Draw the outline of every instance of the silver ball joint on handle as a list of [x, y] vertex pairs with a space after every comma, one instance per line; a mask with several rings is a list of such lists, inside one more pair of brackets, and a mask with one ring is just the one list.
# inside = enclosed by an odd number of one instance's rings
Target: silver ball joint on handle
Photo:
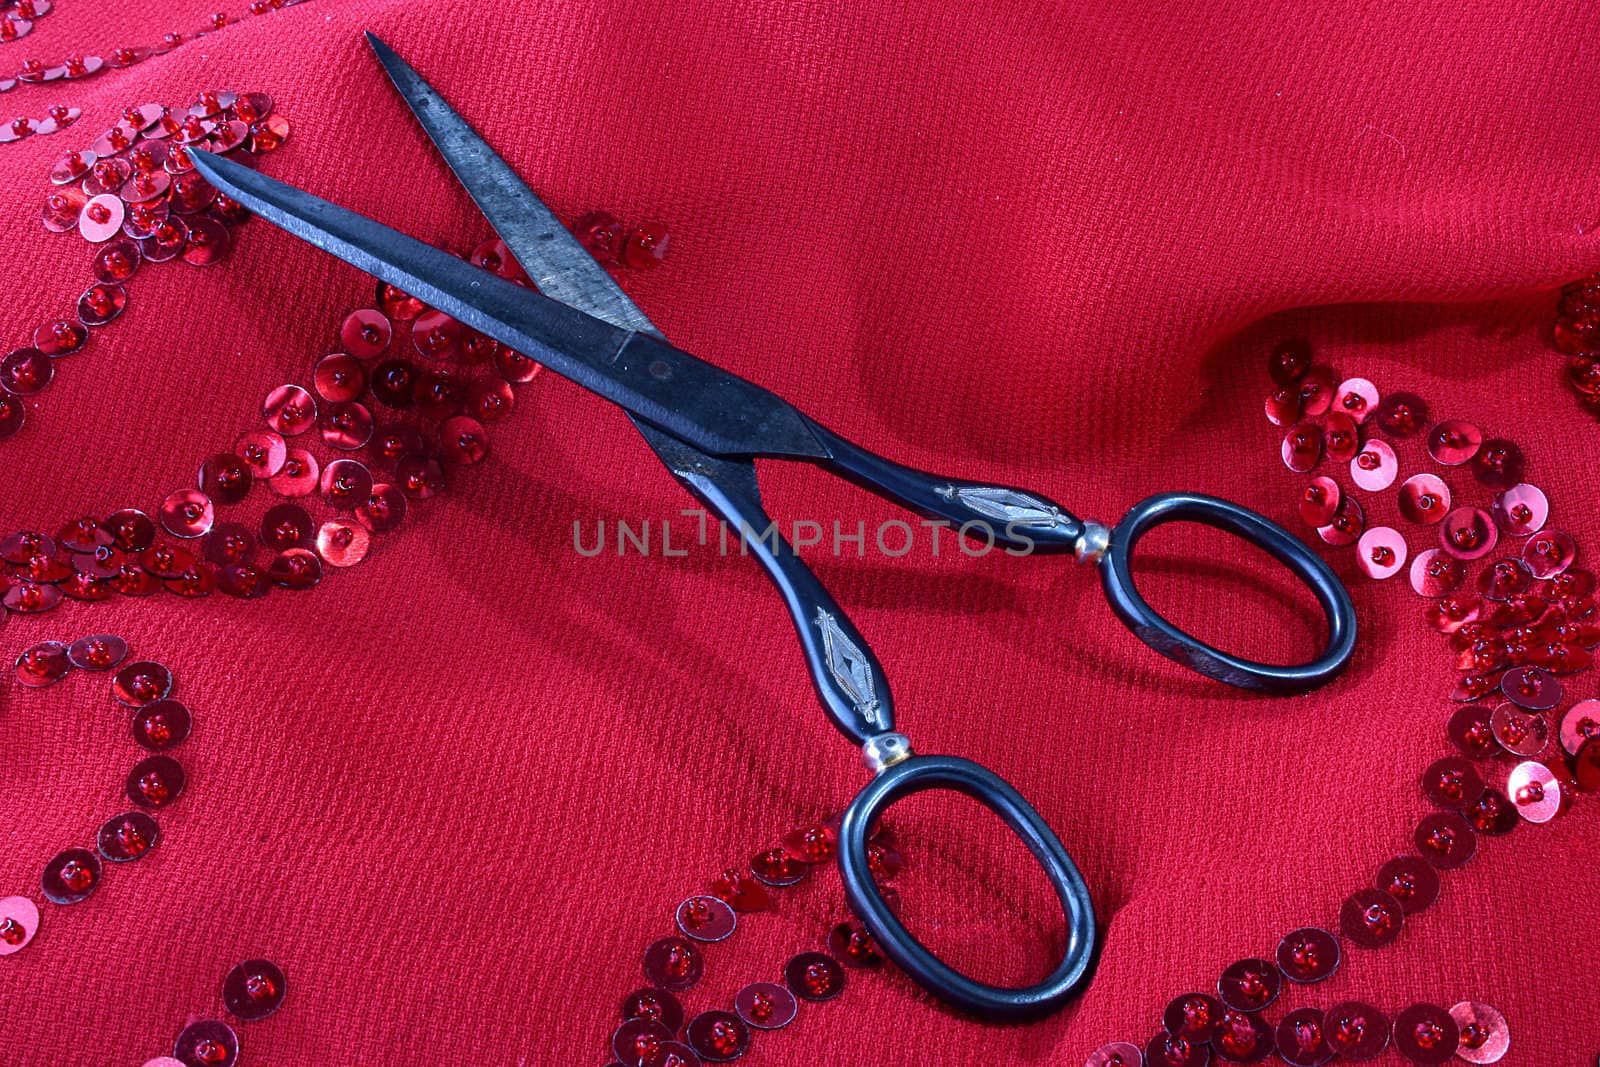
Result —
[[913, 754], [909, 738], [899, 732], [890, 732], [872, 736], [862, 746], [864, 764], [875, 775], [910, 758]]
[[1096, 563], [1103, 557], [1110, 547], [1110, 530], [1105, 525], [1091, 521], [1084, 521], [1082, 533], [1077, 540], [1075, 547], [1075, 554], [1079, 563]]

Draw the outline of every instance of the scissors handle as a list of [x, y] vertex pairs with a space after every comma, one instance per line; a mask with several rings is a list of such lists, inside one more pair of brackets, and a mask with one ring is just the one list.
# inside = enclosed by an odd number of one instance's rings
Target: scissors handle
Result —
[[[1193, 493], [1168, 493], [1149, 497], [1132, 508], [1111, 531], [1109, 546], [1100, 560], [1101, 578], [1108, 601], [1121, 620], [1138, 637], [1157, 652], [1200, 673], [1235, 686], [1281, 694], [1305, 693], [1326, 683], [1344, 669], [1352, 655], [1357, 631], [1354, 607], [1348, 592], [1327, 564], [1301, 540], [1256, 512], [1222, 499]], [[1327, 644], [1319, 657], [1299, 665], [1275, 665], [1249, 660], [1224, 652], [1179, 629], [1155, 611], [1137, 590], [1131, 571], [1131, 556], [1140, 538], [1155, 527], [1174, 521], [1195, 521], [1228, 532], [1270, 553], [1314, 593], [1329, 624]]]
[[1059, 550], [1078, 547], [1087, 525], [1063, 507], [1045, 496], [1015, 487], [943, 477], [898, 464], [861, 447], [806, 418], [807, 425], [829, 454], [822, 463], [864, 487], [914, 510], [948, 520], [959, 531], [972, 537], [977, 530], [996, 543], [1031, 550], [1036, 547]]
[[[847, 807], [839, 830], [838, 857], [844, 889], [853, 911], [889, 957], [918, 984], [949, 1005], [991, 1021], [1020, 1021], [1049, 1015], [1082, 990], [1095, 957], [1097, 943], [1093, 905], [1082, 876], [1057, 837], [1034, 808], [1007, 782], [979, 764], [955, 756], [910, 756], [878, 773]], [[1062, 958], [1047, 978], [1029, 986], [1005, 987], [983, 983], [961, 973], [934, 955], [910, 932], [886, 902], [870, 871], [867, 852], [868, 836], [882, 813], [899, 798], [930, 789], [950, 789], [966, 794], [993, 811], [1029, 849], [1045, 873], [1059, 900], [1066, 922], [1066, 942]]]

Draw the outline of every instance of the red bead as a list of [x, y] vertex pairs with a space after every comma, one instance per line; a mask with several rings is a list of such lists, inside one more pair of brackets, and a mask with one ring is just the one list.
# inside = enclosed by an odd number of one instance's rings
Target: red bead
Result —
[[813, 865], [827, 862], [834, 857], [836, 845], [836, 834], [830, 827], [820, 824], [804, 827], [791, 832], [784, 837], [783, 846], [788, 853], [800, 860]]
[[855, 922], [841, 922], [833, 928], [829, 936], [829, 948], [845, 965], [860, 968], [878, 967], [883, 963], [884, 959], [872, 934]]
[[1312, 353], [1309, 343], [1301, 339], [1290, 339], [1278, 343], [1273, 349], [1268, 358], [1268, 371], [1273, 381], [1281, 386], [1286, 386], [1299, 380], [1311, 367]]
[[658, 222], [648, 222], [637, 227], [630, 232], [624, 244], [621, 255], [622, 262], [627, 266], [639, 269], [652, 269], [665, 258], [670, 240], [665, 225]]
[[760, 882], [738, 870], [729, 868], [711, 886], [711, 894], [727, 903], [737, 912], [751, 912], [765, 909], [770, 903], [769, 895]]
[[621, 223], [610, 213], [603, 211], [593, 211], [579, 218], [573, 226], [573, 233], [595, 259], [602, 263], [608, 264], [616, 262], [623, 243]]

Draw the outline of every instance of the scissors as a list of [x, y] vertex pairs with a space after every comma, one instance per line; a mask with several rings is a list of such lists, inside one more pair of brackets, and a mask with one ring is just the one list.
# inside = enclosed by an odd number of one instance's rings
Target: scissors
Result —
[[[1132, 632], [1162, 655], [1230, 685], [1278, 693], [1306, 692], [1336, 676], [1351, 656], [1357, 628], [1350, 596], [1323, 561], [1283, 528], [1239, 505], [1197, 493], [1162, 493], [1138, 504], [1114, 527], [1084, 521], [1041, 494], [1007, 486], [937, 476], [897, 464], [843, 439], [763, 388], [674, 347], [507, 164], [406, 62], [370, 32], [366, 38], [399, 92], [465, 188], [532, 280], [537, 292], [489, 274], [441, 250], [219, 156], [192, 151], [195, 168], [218, 189], [265, 219], [423, 301], [622, 407], [667, 469], [689, 492], [739, 531], [775, 530], [761, 503], [754, 458], [809, 461], [919, 512], [991, 535], [998, 544], [1073, 553], [1079, 561], [1098, 565], [1110, 606]], [[819, 701], [835, 726], [861, 750], [873, 777], [848, 806], [840, 824], [837, 856], [848, 902], [864, 926], [902, 970], [942, 1001], [988, 1020], [1023, 1020], [1053, 1013], [1086, 985], [1098, 946], [1092, 902], [1081, 874], [1049, 824], [1009, 783], [978, 763], [954, 756], [914, 754], [908, 739], [897, 730], [885, 671], [847, 615], [781, 536], [751, 538], [749, 547], [777, 586], [793, 620]], [[952, 968], [920, 943], [888, 906], [868, 868], [867, 837], [879, 816], [897, 799], [932, 788], [964, 792], [993, 811], [1028, 848], [1052, 884], [1067, 923], [1063, 956], [1046, 979], [1023, 987], [982, 984]], [[1314, 592], [1328, 623], [1328, 644], [1316, 659], [1296, 666], [1271, 665], [1229, 655], [1180, 630], [1154, 611], [1134, 587], [1129, 560], [1139, 537], [1156, 526], [1180, 520], [1209, 524], [1266, 550]]]

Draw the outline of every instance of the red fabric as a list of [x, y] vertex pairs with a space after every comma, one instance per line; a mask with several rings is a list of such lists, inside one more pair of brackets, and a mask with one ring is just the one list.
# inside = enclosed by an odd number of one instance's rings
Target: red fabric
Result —
[[[624, 281], [674, 341], [764, 384], [865, 445], [928, 468], [1039, 487], [1084, 514], [1111, 519], [1146, 492], [1187, 487], [1230, 497], [1291, 523], [1296, 489], [1261, 413], [1264, 351], [1281, 336], [1307, 335], [1323, 360], [1521, 441], [1563, 527], [1589, 546], [1600, 533], [1594, 426], [1564, 393], [1546, 340], [1553, 286], [1595, 265], [1600, 116], [1588, 103], [1597, 54], [1585, 3], [1363, 6], [929, 3], [456, 4], [315, 0], [83, 83], [18, 88], [0, 110], [40, 114], [56, 100], [85, 109], [73, 131], [0, 147], [11, 345], [88, 284], [88, 248], [38, 226], [48, 164], [139, 102], [183, 103], [206, 86], [270, 91], [295, 129], [264, 169], [444, 245], [464, 249], [486, 230], [366, 53], [359, 30], [376, 29], [449, 95], [566, 219], [596, 207], [671, 226], [667, 264]], [[220, 1014], [220, 976], [240, 957], [269, 955], [291, 976], [285, 1010], [242, 1031], [245, 1063], [598, 1063], [646, 943], [669, 932], [676, 903], [798, 824], [837, 812], [864, 780], [857, 756], [816, 710], [786, 617], [753, 562], [698, 550], [685, 559], [576, 555], [573, 521], [675, 517], [687, 501], [617, 411], [546, 375], [494, 437], [493, 453], [356, 568], [305, 594], [75, 605], [0, 632], [6, 658], [35, 639], [112, 630], [173, 667], [199, 725], [183, 756], [192, 778], [160, 848], [75, 909], [48, 908], [39, 942], [0, 963], [0, 1059], [17, 1064], [143, 1062], [192, 1017]], [[884, 659], [918, 749], [979, 759], [1018, 785], [1053, 823], [1086, 874], [1106, 936], [1097, 978], [1073, 1007], [1035, 1026], [995, 1028], [941, 1012], [902, 977], [853, 974], [845, 994], [753, 1048], [756, 1064], [1076, 1063], [1106, 1040], [1148, 1038], [1166, 1002], [1305, 923], [1333, 923], [1339, 902], [1409, 841], [1421, 768], [1443, 753], [1451, 659], [1402, 583], [1362, 583], [1340, 553], [1365, 629], [1353, 669], [1325, 692], [1261, 700], [1197, 680], [1132, 640], [1105, 608], [1094, 576], [1059, 559], [964, 558], [946, 541], [941, 556], [817, 558], [816, 567]], [[127, 314], [66, 363], [0, 461], [0, 528], [37, 527], [159, 500], [254, 422], [261, 397], [333, 348], [340, 316], [371, 298], [367, 278], [257, 222], [225, 266], [149, 268], [133, 282]], [[1510, 1019], [1514, 1064], [1576, 1063], [1596, 1053], [1596, 803], [1590, 797], [1557, 823], [1489, 842], [1393, 947], [1350, 953], [1337, 977], [1283, 1003], [1489, 1001]], [[973, 804], [920, 797], [896, 810], [913, 928], [982, 977], [1015, 981], [1041, 972], [1060, 924], [1025, 856]], [[40, 694], [5, 686], [0, 893], [35, 893], [42, 863], [115, 812], [132, 746], [99, 681], [79, 678]], [[1151, 597], [1241, 649], [1310, 650], [1306, 605], [1237, 570], [1227, 541], [1170, 530], [1152, 544]], [[716, 949], [690, 1010], [713, 1007], [819, 941], [843, 905], [827, 871]], [[3, 63], [100, 50], [198, 24], [213, 0], [117, 5], [61, 0]], [[901, 512], [806, 469], [772, 469], [768, 500], [775, 515], [874, 525]]]

